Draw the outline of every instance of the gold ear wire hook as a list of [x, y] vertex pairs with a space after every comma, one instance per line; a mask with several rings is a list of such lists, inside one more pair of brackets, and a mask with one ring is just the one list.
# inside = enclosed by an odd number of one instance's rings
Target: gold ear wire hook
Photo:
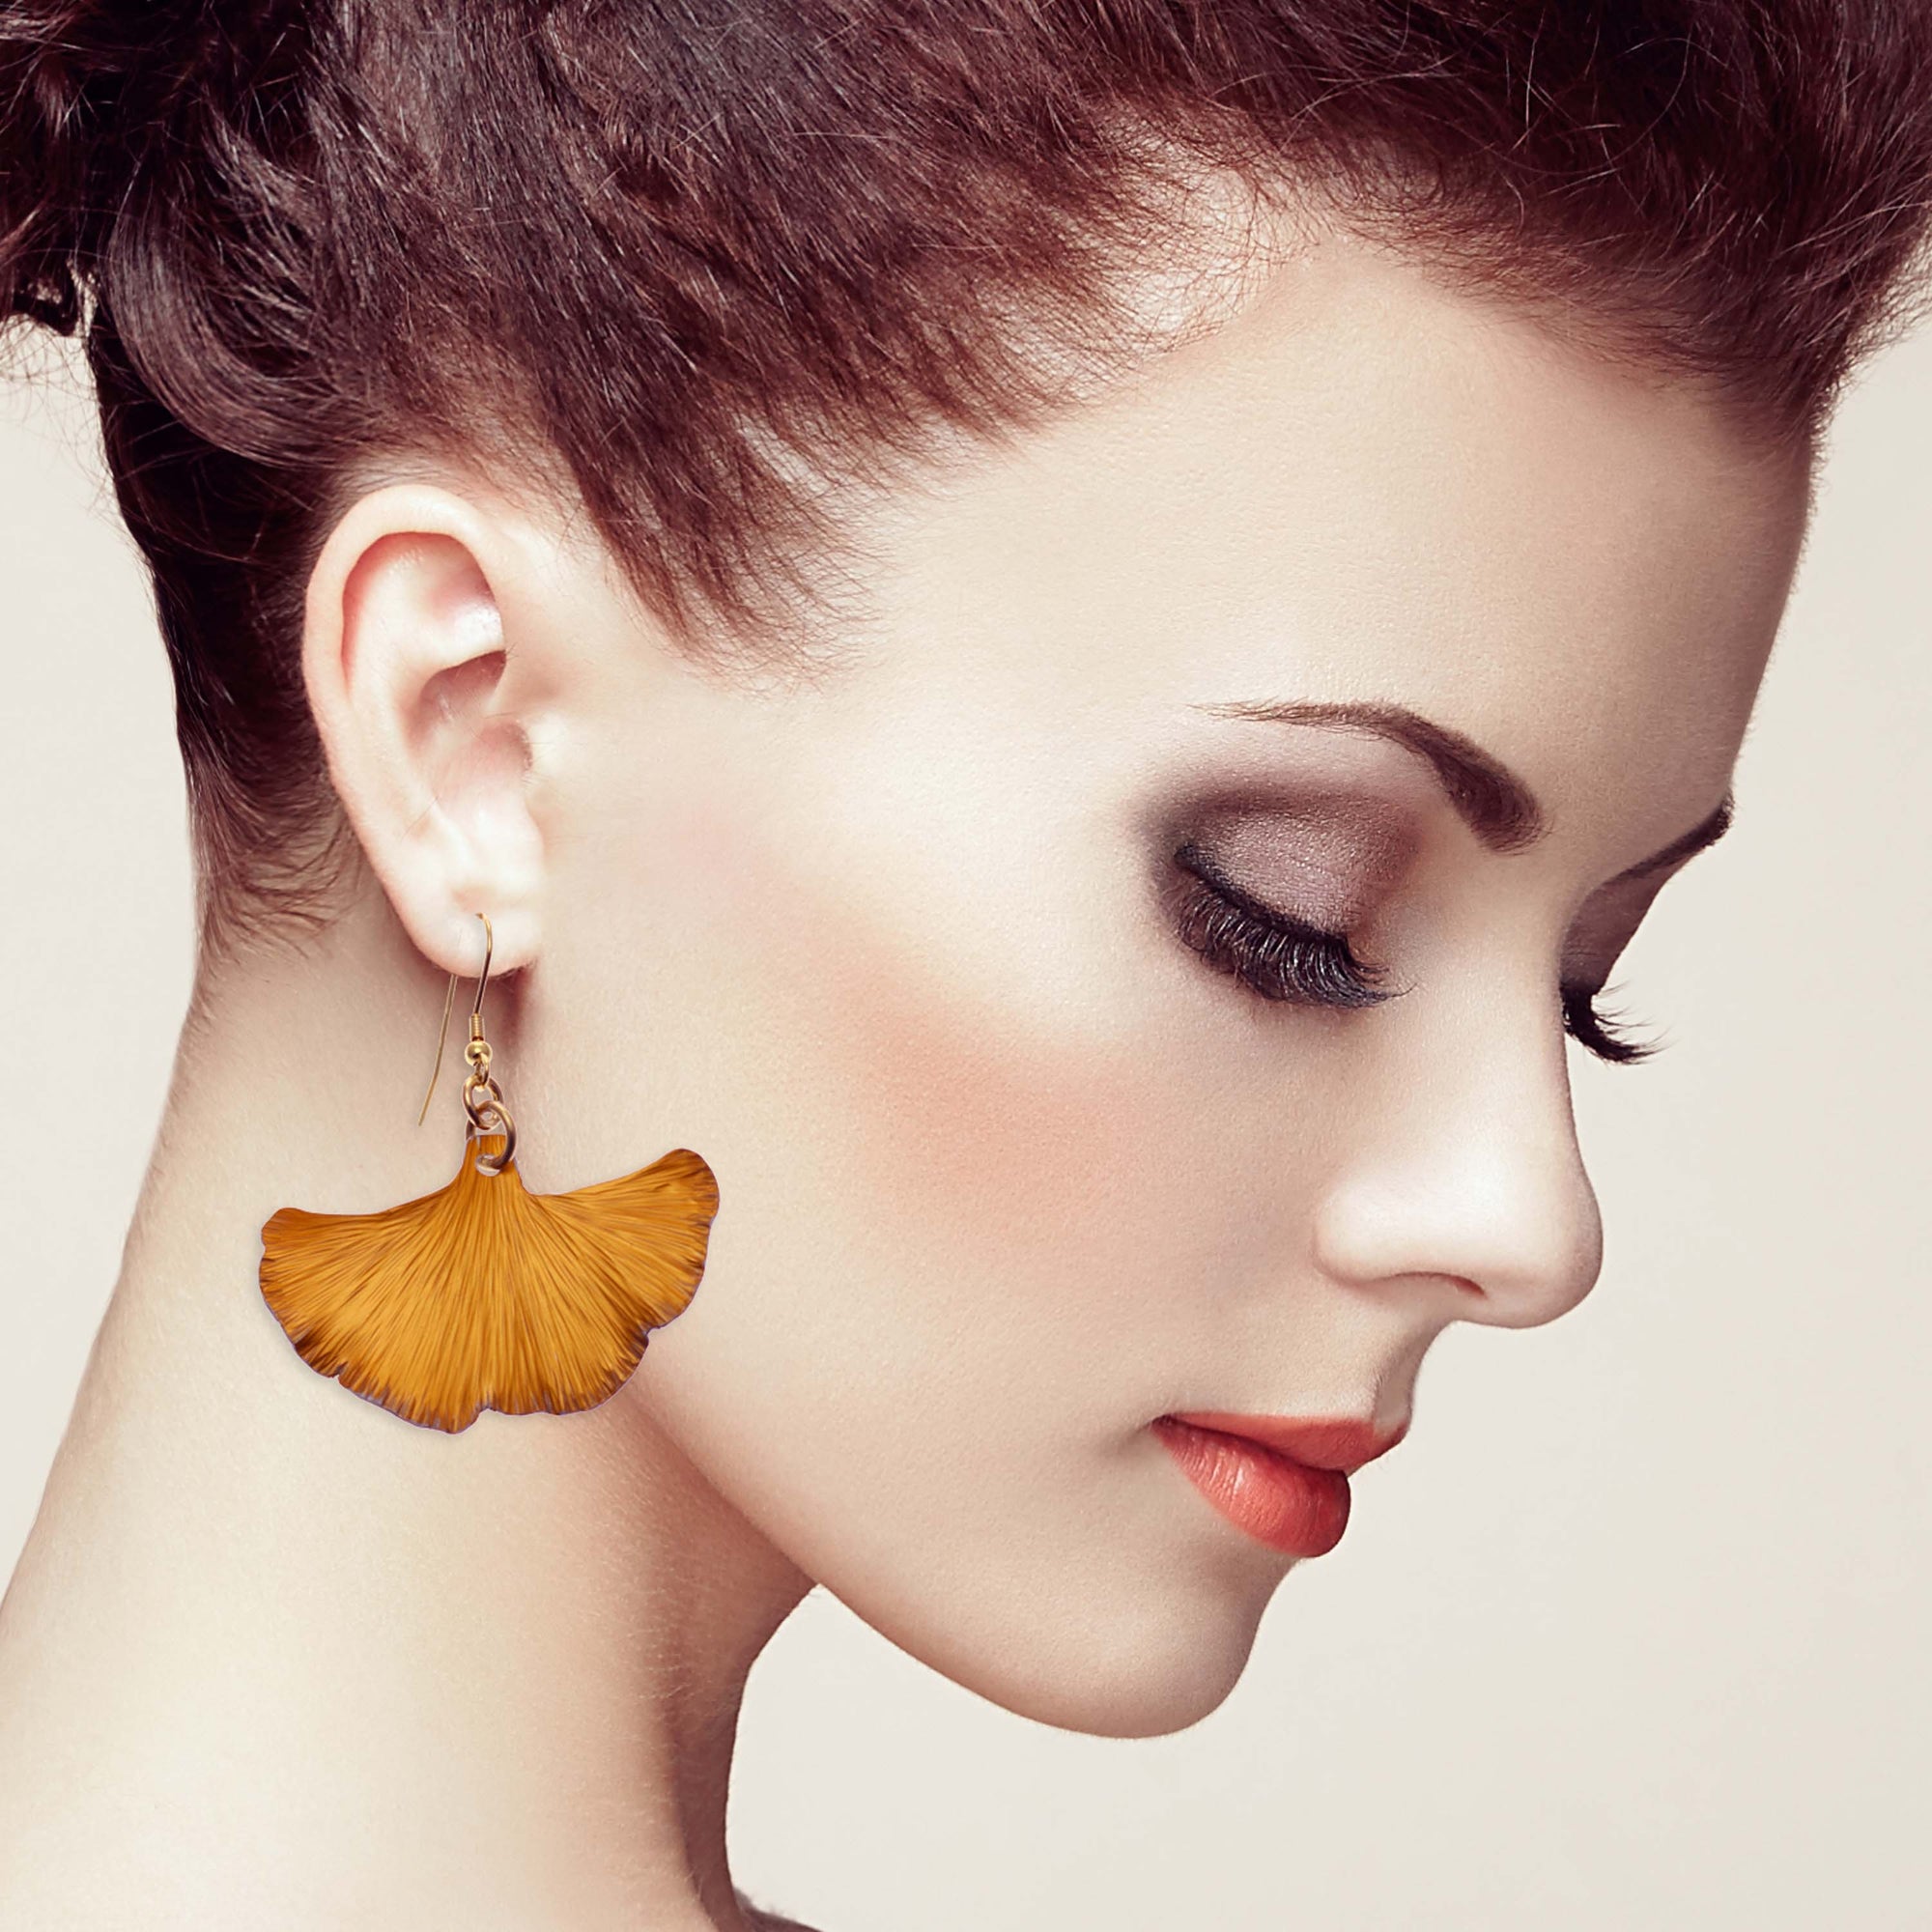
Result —
[[[453, 1007], [454, 994], [459, 975], [451, 974], [449, 980], [439, 1037], [439, 1044], [431, 1080], [418, 1119], [418, 1125], [422, 1124], [440, 1074], [440, 1062], [446, 1041], [447, 1025]], [[472, 1039], [481, 1038], [481, 1007], [488, 980], [494, 943], [493, 929], [487, 916], [479, 912], [476, 916], [484, 923], [486, 933], [486, 952], [472, 1006], [470, 1036]]]

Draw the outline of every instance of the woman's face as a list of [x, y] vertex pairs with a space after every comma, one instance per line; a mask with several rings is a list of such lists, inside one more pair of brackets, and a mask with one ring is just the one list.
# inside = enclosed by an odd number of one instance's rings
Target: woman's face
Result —
[[[1196, 1720], [1233, 1688], [1268, 1597], [1295, 1560], [1211, 1507], [1153, 1423], [1173, 1411], [1406, 1422], [1424, 1352], [1452, 1321], [1526, 1327], [1573, 1308], [1598, 1273], [1600, 1221], [1573, 1131], [1562, 989], [1599, 988], [1671, 866], [1628, 876], [1719, 809], [1794, 566], [1806, 500], [1803, 465], [1748, 446], [1688, 390], [1603, 361], [1368, 246], [1331, 238], [1230, 325], [1004, 453], [981, 453], [897, 505], [869, 580], [880, 612], [838, 675], [811, 694], [732, 693], [639, 641], [583, 749], [582, 818], [558, 838], [523, 1054], [571, 1071], [538, 1185], [581, 1185], [689, 1145], [710, 1161], [722, 1190], [703, 1282], [622, 1396], [764, 1537], [902, 1648], [1007, 1707], [1081, 1730], [1144, 1735]], [[1351, 954], [1391, 997], [1349, 1005]]]

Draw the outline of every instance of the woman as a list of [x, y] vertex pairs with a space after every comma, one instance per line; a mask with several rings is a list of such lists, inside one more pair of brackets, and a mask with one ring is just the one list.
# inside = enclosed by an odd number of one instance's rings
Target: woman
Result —
[[[1570, 1117], [1564, 1037], [1613, 1061], [1641, 1056], [1599, 996], [1656, 891], [1727, 826], [1730, 776], [1803, 540], [1818, 437], [1846, 370], [1905, 313], [1932, 195], [1932, 22], [1906, 5], [1416, 6], [1247, 0], [1200, 5], [415, 6], [12, 6], [4, 15], [10, 311], [86, 337], [122, 508], [151, 565], [177, 684], [202, 888], [200, 977], [123, 1273], [0, 1630], [0, 1923], [754, 1927], [724, 1858], [724, 1792], [745, 1673], [812, 1582], [957, 1683], [1043, 1722], [1121, 1737], [1178, 1730], [1228, 1697], [1273, 1588], [1343, 1534], [1350, 1473], [1404, 1435], [1421, 1359], [1449, 1323], [1547, 1323], [1591, 1288], [1602, 1236]], [[587, 1281], [614, 1302], [509, 1362], [481, 1344], [483, 1281], [542, 1324]], [[421, 1092], [444, 991], [472, 1014], [460, 1166], [454, 1074]], [[428, 1297], [389, 1213], [434, 1197], [447, 1236]], [[480, 1217], [622, 1180], [556, 1236]]]

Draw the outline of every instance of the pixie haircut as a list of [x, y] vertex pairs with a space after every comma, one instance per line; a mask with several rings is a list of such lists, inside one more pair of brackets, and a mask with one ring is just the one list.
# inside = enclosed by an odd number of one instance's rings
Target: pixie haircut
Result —
[[0, 255], [7, 313], [84, 339], [120, 508], [148, 563], [176, 683], [206, 945], [326, 917], [330, 884], [353, 854], [303, 694], [298, 649], [306, 575], [329, 526], [357, 492], [441, 455], [567, 492], [682, 651], [714, 668], [808, 663], [807, 643], [838, 633], [838, 482], [879, 484], [942, 438], [1002, 438], [1065, 401], [1076, 377], [1152, 343], [1124, 295], [1136, 270], [1181, 259], [1201, 180], [1236, 184], [1249, 206], [1311, 206], [1479, 288], [1553, 311], [1584, 340], [1706, 386], [1755, 436], [1810, 449], [1849, 368], [1905, 321], [1932, 197], [1932, 7], [1923, 0], [0, 0]]

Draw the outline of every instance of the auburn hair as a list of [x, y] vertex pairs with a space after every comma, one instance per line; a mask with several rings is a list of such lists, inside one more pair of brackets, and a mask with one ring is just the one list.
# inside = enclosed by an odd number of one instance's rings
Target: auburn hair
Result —
[[836, 601], [834, 477], [883, 477], [940, 433], [998, 437], [1061, 401], [1070, 370], [1133, 346], [1121, 276], [1184, 225], [1186, 171], [1304, 196], [1469, 278], [1557, 306], [1577, 328], [1710, 385], [1766, 437], [1814, 439], [1849, 368], [1906, 317], [1932, 204], [1932, 9], [1921, 0], [0, 0], [0, 262], [6, 315], [83, 336], [119, 506], [148, 563], [177, 690], [206, 944], [327, 914], [329, 883], [352, 855], [305, 698], [298, 661], [305, 577], [328, 526], [359, 487], [440, 452], [573, 492], [643, 601], [693, 654], [718, 664], [798, 650]]

